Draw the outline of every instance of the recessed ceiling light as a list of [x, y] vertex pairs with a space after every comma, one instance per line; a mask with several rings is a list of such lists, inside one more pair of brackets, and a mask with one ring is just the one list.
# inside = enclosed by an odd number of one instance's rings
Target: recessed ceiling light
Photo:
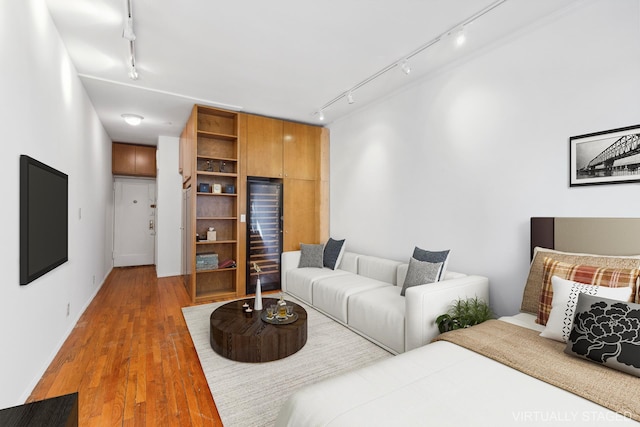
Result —
[[144, 117], [139, 115], [133, 114], [122, 114], [121, 116], [125, 121], [128, 124], [132, 126], [136, 126], [140, 124]]
[[464, 27], [462, 27], [456, 34], [455, 38], [455, 42], [457, 46], [460, 46], [464, 44], [466, 40], [466, 36]]

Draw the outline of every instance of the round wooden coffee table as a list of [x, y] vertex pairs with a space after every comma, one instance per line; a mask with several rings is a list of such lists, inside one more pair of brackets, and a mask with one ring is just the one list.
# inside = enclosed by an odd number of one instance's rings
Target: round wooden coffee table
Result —
[[[294, 354], [305, 345], [307, 338], [307, 314], [304, 308], [290, 301], [286, 303], [292, 305], [299, 318], [294, 323], [278, 325], [268, 323], [262, 320], [260, 311], [254, 311], [249, 314], [244, 312], [242, 305], [246, 302], [253, 308], [254, 298], [228, 302], [214, 310], [210, 317], [210, 343], [213, 350], [222, 356], [235, 361], [246, 362], [266, 362], [280, 359]], [[274, 304], [279, 300], [272, 298], [263, 298], [263, 305], [265, 310], [270, 304]]]

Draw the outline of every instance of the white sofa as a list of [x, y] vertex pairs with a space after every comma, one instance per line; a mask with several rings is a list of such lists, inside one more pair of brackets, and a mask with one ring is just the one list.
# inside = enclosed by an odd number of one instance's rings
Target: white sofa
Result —
[[301, 251], [282, 253], [281, 278], [282, 290], [299, 299], [370, 340], [395, 354], [401, 353], [427, 344], [439, 333], [434, 319], [447, 311], [453, 301], [459, 298], [478, 298], [488, 301], [488, 278], [446, 271], [443, 281], [407, 288], [405, 297], [400, 295], [408, 267], [406, 263], [349, 252], [345, 252], [337, 269], [319, 268], [298, 268]]

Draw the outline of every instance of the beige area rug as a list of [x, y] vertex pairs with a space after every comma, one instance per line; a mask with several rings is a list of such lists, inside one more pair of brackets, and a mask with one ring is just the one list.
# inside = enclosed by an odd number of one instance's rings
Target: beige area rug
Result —
[[225, 302], [183, 308], [182, 310], [215, 403], [225, 427], [272, 426], [284, 401], [300, 387], [362, 367], [393, 355], [294, 298], [287, 296], [286, 300], [291, 300], [303, 306], [308, 312], [308, 336], [306, 345], [295, 354], [280, 360], [259, 364], [236, 362], [221, 357], [212, 350], [209, 341], [209, 318], [212, 311]]

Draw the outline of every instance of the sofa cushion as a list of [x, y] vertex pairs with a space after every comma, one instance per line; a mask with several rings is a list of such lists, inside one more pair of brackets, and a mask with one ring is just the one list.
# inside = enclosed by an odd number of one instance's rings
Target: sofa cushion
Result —
[[400, 295], [404, 296], [407, 288], [424, 284], [436, 282], [437, 281], [442, 268], [442, 262], [435, 263], [420, 261], [412, 257], [411, 257], [408, 268], [408, 271], [405, 278]]
[[388, 347], [396, 353], [401, 353], [405, 351], [405, 298], [399, 295], [402, 289], [398, 286], [387, 286], [364, 292], [360, 292], [349, 297], [348, 306], [348, 325], [359, 332]]
[[441, 262], [443, 265], [437, 280], [438, 282], [443, 277], [448, 265], [448, 257], [451, 250], [435, 251], [430, 251], [422, 249], [416, 246], [413, 253], [412, 257], [420, 261], [427, 262], [436, 263]]
[[299, 263], [298, 268], [304, 268], [308, 267], [323, 268], [323, 253], [324, 247], [320, 244], [306, 244], [300, 243], [301, 250], [301, 254]]
[[347, 307], [348, 300], [351, 296], [360, 292], [387, 286], [392, 286], [391, 284], [359, 275], [349, 274], [348, 275], [328, 277], [317, 280], [313, 283], [312, 290], [312, 300], [315, 307], [347, 325], [348, 322]]
[[286, 273], [287, 287], [287, 292], [309, 304], [313, 304], [312, 289], [314, 282], [322, 278], [335, 276], [350, 275], [351, 273], [338, 269], [337, 270], [333, 270], [326, 268], [298, 268], [296, 269], [288, 270]]
[[361, 255], [354, 253], [345, 251], [338, 267], [339, 269], [350, 272], [357, 275], [358, 269], [358, 260]]
[[358, 260], [358, 275], [395, 285], [397, 284], [397, 267], [402, 264], [401, 262], [370, 256], [361, 255]]
[[344, 246], [345, 239], [339, 240], [335, 240], [330, 237], [324, 247], [323, 256], [323, 266], [334, 270], [339, 267], [342, 256], [343, 256], [345, 245]]

